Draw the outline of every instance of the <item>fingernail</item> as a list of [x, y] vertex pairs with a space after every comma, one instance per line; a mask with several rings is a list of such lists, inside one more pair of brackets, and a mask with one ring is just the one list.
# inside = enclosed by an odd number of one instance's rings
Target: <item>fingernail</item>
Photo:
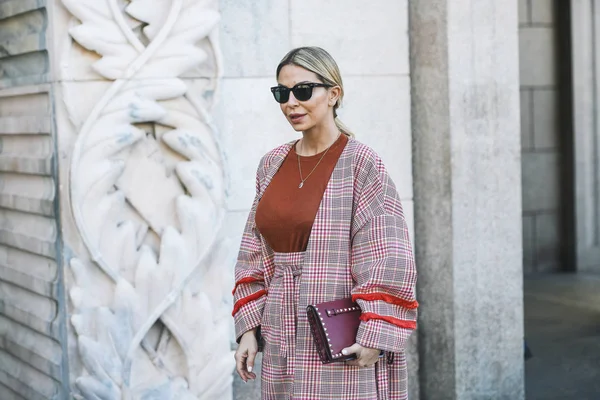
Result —
[[248, 372], [252, 372], [253, 368], [252, 366], [248, 366]]

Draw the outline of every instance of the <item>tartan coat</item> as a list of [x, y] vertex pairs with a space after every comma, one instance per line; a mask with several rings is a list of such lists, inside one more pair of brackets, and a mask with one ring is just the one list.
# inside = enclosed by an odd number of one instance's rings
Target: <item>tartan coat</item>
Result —
[[[256, 175], [256, 194], [243, 235], [235, 269], [234, 306], [233, 312], [237, 341], [246, 331], [260, 326], [265, 342], [261, 375], [262, 400], [284, 400], [291, 399], [397, 400], [407, 398], [407, 375], [405, 344], [416, 325], [418, 303], [415, 298], [416, 271], [406, 223], [397, 191], [378, 155], [366, 145], [350, 138], [338, 160], [326, 188], [314, 221], [306, 251], [302, 253], [274, 253], [255, 226], [254, 218], [258, 202], [291, 148], [292, 143], [287, 143], [272, 150], [261, 159]], [[323, 365], [318, 356], [311, 334], [305, 310], [307, 305], [350, 297], [361, 306], [361, 321], [356, 339], [360, 345], [393, 353], [393, 364], [382, 358], [373, 367], [359, 368], [340, 363]], [[270, 303], [277, 302], [279, 298], [270, 299], [270, 284], [276, 274], [277, 258], [286, 254], [301, 261], [301, 275], [293, 277], [297, 290], [294, 302], [296, 332], [290, 346], [284, 346], [284, 339], [290, 326], [277, 324], [280, 317], [276, 312], [267, 311]]]

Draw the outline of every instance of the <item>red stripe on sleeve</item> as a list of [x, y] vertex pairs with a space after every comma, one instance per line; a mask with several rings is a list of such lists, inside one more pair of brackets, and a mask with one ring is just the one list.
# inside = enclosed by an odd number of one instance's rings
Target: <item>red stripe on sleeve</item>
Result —
[[412, 301], [408, 301], [404, 299], [398, 297], [383, 293], [370, 293], [368, 294], [356, 294], [352, 295], [352, 300], [355, 301], [358, 299], [369, 301], [374, 301], [381, 300], [387, 303], [398, 305], [404, 307], [408, 309], [416, 309], [419, 305], [416, 300]]
[[250, 276], [241, 279], [235, 283], [235, 285], [232, 291], [232, 295], [236, 293], [235, 292], [238, 286], [242, 284], [249, 283], [258, 282], [263, 280], [258, 278], [257, 278]]
[[263, 289], [264, 290], [260, 290], [253, 294], [239, 300], [235, 303], [232, 313], [232, 317], [233, 316], [238, 312], [240, 308], [251, 301], [255, 300], [261, 297], [267, 293], [267, 291]]
[[362, 313], [359, 320], [366, 321], [364, 322], [374, 319], [382, 320], [402, 328], [411, 329], [416, 329], [416, 321], [402, 320], [389, 316], [381, 316], [377, 314], [373, 313]]

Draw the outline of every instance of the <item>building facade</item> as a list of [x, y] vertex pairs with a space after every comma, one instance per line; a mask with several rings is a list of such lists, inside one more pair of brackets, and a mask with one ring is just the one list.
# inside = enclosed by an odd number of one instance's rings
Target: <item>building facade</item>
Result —
[[[0, 5], [0, 255], [0, 399], [135, 398], [196, 399], [257, 399], [259, 384], [240, 385], [233, 373], [230, 293], [236, 252], [253, 195], [256, 167], [261, 156], [275, 146], [298, 137], [285, 120], [269, 91], [279, 59], [292, 47], [315, 44], [329, 50], [339, 63], [345, 86], [345, 103], [338, 114], [360, 140], [374, 148], [381, 156], [397, 186], [413, 237], [419, 272], [420, 325], [407, 350], [410, 368], [409, 385], [412, 399], [524, 399], [522, 274], [570, 269], [597, 270], [600, 230], [597, 159], [600, 149], [595, 118], [595, 12], [600, 6], [596, 0], [573, 0], [565, 3], [542, 0], [449, 2], [440, 0], [317, 1], [145, 0], [1, 0]], [[564, 36], [584, 39], [573, 45]]]

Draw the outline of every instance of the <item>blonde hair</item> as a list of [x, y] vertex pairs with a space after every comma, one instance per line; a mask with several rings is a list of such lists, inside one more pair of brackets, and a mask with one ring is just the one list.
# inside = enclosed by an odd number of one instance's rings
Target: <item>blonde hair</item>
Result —
[[340, 72], [337, 64], [331, 55], [326, 51], [319, 47], [299, 47], [288, 52], [278, 65], [276, 73], [277, 78], [282, 68], [287, 65], [295, 65], [303, 68], [316, 74], [323, 83], [334, 86], [339, 86], [341, 94], [333, 108], [333, 112], [335, 123], [338, 129], [349, 137], [354, 137], [354, 133], [344, 124], [340, 120], [337, 115], [337, 109], [341, 107], [344, 94], [343, 84]]

